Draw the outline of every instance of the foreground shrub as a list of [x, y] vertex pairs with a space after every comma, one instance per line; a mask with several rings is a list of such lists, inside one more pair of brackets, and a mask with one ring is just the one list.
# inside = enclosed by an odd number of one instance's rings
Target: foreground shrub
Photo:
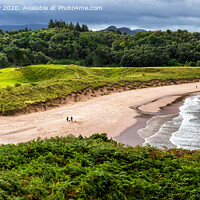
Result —
[[16, 145], [4, 145], [0, 146], [0, 199], [83, 199], [103, 199], [107, 200], [112, 199], [178, 199], [199, 199], [200, 193], [200, 165], [199, 161], [200, 157], [200, 152], [176, 149], [166, 150], [162, 151], [153, 147], [138, 147], [134, 148], [125, 146], [107, 138], [106, 134], [96, 134], [88, 138], [79, 137], [77, 138], [71, 136], [60, 138], [59, 137], [43, 140], [33, 141]]

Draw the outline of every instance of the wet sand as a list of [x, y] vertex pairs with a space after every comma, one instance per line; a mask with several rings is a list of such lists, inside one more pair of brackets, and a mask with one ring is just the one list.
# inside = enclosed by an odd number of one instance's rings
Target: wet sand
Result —
[[[110, 95], [97, 97], [83, 102], [78, 102], [66, 105], [50, 110], [43, 112], [39, 112], [27, 114], [24, 114], [17, 116], [0, 117], [0, 144], [15, 143], [25, 142], [39, 137], [43, 139], [58, 136], [64, 136], [72, 134], [72, 135], [77, 136], [81, 135], [85, 137], [88, 137], [95, 133], [107, 133], [109, 138], [115, 138], [129, 128], [136, 124], [137, 120], [136, 117], [140, 114], [135, 110], [131, 108], [133, 107], [137, 108], [143, 105], [149, 104], [148, 111], [157, 112], [159, 108], [172, 102], [171, 96], [178, 96], [190, 92], [197, 92], [196, 85], [200, 85], [200, 83], [190, 83], [188, 84], [167, 86], [152, 88], [147, 88], [112, 94]], [[171, 98], [165, 98], [165, 102], [161, 101], [157, 101], [157, 103], [152, 106], [151, 102], [168, 95]], [[74, 122], [66, 122], [66, 116], [74, 116]], [[135, 135], [136, 144], [141, 144], [143, 140], [137, 141], [138, 136]]]
[[[152, 117], [156, 116], [160, 116], [164, 115], [165, 116], [169, 115], [172, 117], [168, 117], [171, 119], [177, 116], [178, 116], [180, 110], [179, 109], [183, 104], [185, 100], [187, 97], [197, 95], [196, 91], [195, 93], [191, 92], [193, 93], [187, 93], [180, 96], [171, 96], [163, 97], [159, 99], [155, 100], [144, 105], [133, 108], [134, 110], [135, 108], [139, 114], [140, 112], [140, 115], [136, 117], [137, 121], [137, 123], [127, 129], [119, 136], [115, 138], [114, 139], [119, 142], [124, 144], [127, 145], [133, 146], [133, 147], [138, 145], [141, 146], [145, 143], [145, 138], [141, 137], [138, 133], [138, 130], [140, 130], [146, 127], [148, 122]], [[156, 132], [159, 130], [160, 126], [159, 127], [155, 127], [153, 131]], [[154, 112], [149, 112], [153, 110], [149, 108], [153, 105], [152, 107], [154, 108]], [[151, 130], [149, 130], [149, 136], [151, 136]], [[160, 125], [165, 123], [167, 121], [163, 121]], [[161, 104], [158, 102], [162, 102]], [[156, 106], [160, 106], [159, 108]], [[172, 143], [171, 146], [173, 146]], [[158, 130], [155, 129], [157, 128]]]

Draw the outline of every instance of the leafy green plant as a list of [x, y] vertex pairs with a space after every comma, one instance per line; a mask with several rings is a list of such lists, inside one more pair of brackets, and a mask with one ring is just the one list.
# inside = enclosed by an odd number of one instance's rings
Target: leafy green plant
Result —
[[19, 83], [15, 83], [14, 86], [17, 87], [21, 86], [21, 84]]
[[178, 149], [172, 149], [160, 150], [154, 147], [147, 146], [134, 148], [122, 145], [108, 138], [106, 134], [95, 134], [88, 138], [68, 136], [59, 138], [59, 137], [43, 140], [39, 139], [25, 143], [4, 145], [0, 145], [0, 199], [99, 199], [105, 200], [110, 199], [178, 199], [182, 200], [189, 199], [199, 199], [200, 191], [199, 187], [200, 171], [200, 162], [199, 164], [200, 152], [197, 150], [193, 151]]
[[7, 91], [11, 91], [12, 89], [12, 87], [8, 85], [7, 87], [6, 85], [6, 89]]

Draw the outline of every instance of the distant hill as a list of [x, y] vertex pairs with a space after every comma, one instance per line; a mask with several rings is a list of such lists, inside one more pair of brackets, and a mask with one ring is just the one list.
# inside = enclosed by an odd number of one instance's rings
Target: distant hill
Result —
[[20, 30], [25, 28], [26, 26], [28, 29], [35, 30], [39, 30], [43, 28], [47, 28], [48, 26], [48, 24], [26, 24], [24, 25], [0, 25], [0, 30], [1, 28], [4, 32], [5, 31]]
[[111, 30], [117, 31], [118, 29], [123, 35], [123, 33], [127, 33], [129, 35], [133, 35], [138, 32], [146, 32], [146, 30], [142, 29], [138, 29], [132, 30], [126, 27], [118, 28], [114, 26], [109, 26], [108, 28], [104, 29], [104, 31]]

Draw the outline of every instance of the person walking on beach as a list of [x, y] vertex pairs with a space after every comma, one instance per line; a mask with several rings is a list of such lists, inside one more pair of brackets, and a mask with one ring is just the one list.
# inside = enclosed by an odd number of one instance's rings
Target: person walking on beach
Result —
[[73, 122], [73, 117], [71, 115], [71, 122]]
[[69, 121], [69, 117], [66, 118], [67, 122]]

